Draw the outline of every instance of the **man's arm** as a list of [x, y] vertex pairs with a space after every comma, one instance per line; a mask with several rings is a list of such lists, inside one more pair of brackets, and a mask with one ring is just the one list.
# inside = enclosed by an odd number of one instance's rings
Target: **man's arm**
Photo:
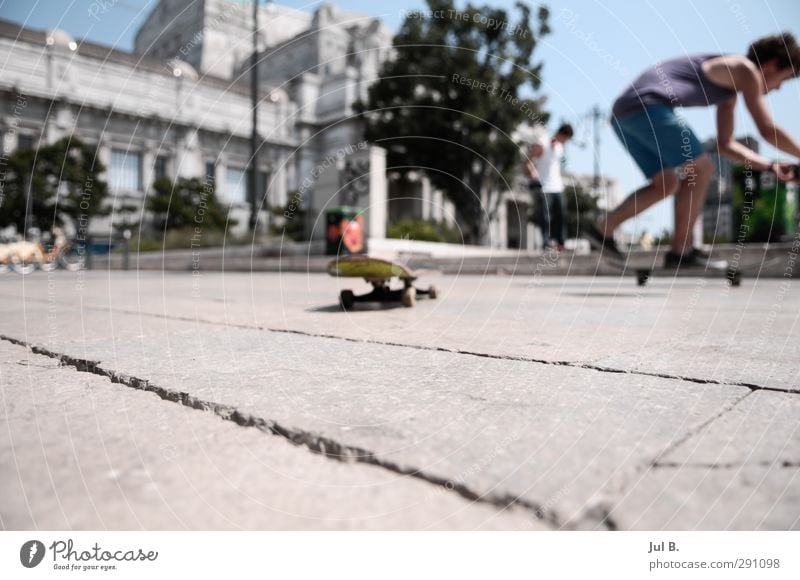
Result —
[[719, 153], [725, 156], [744, 163], [749, 163], [753, 169], [774, 171], [781, 181], [790, 181], [797, 177], [794, 164], [785, 163], [776, 163], [762, 156], [734, 139], [734, 117], [736, 102], [735, 98], [720, 104], [717, 108], [717, 128], [718, 134], [717, 141]]
[[736, 97], [722, 103], [717, 108], [717, 141], [718, 149], [720, 154], [740, 162], [748, 162], [752, 165], [753, 169], [760, 170], [767, 170], [771, 168], [772, 162], [734, 139], [735, 111]]
[[532, 180], [540, 181], [540, 176], [535, 166], [535, 160], [542, 156], [544, 149], [542, 145], [536, 142], [532, 147], [526, 163], [526, 168]]
[[742, 94], [746, 105], [761, 135], [769, 144], [778, 149], [793, 156], [800, 157], [800, 145], [781, 127], [775, 123], [768, 109], [764, 96], [765, 90], [763, 86], [764, 81], [755, 65], [747, 61], [737, 66], [733, 72], [736, 85], [741, 88]]

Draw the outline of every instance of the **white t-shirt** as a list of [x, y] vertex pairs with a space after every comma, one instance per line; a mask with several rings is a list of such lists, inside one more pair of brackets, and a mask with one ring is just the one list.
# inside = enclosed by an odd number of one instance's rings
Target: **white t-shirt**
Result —
[[561, 173], [561, 163], [564, 152], [564, 148], [562, 143], [546, 138], [539, 141], [539, 145], [543, 148], [543, 152], [541, 156], [534, 160], [534, 164], [539, 174], [543, 192], [548, 193], [564, 192], [564, 185]]

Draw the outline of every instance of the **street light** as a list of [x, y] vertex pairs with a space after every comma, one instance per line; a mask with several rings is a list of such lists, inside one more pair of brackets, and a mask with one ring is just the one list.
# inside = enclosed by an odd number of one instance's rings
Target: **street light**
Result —
[[257, 195], [258, 157], [259, 146], [258, 129], [258, 45], [257, 41], [258, 27], [258, 14], [259, 0], [253, 0], [253, 21], [251, 67], [251, 101], [252, 115], [251, 144], [249, 192], [250, 212], [249, 224], [251, 232], [255, 233], [257, 222], [257, 212], [256, 201]]

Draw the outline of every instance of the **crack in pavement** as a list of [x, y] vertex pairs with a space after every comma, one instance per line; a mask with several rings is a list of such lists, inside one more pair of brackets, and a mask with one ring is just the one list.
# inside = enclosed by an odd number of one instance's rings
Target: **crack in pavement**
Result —
[[79, 371], [98, 375], [118, 384], [157, 395], [160, 399], [198, 410], [212, 412], [220, 419], [232, 422], [243, 427], [252, 427], [269, 434], [277, 436], [329, 459], [347, 463], [361, 463], [382, 468], [399, 475], [412, 477], [440, 487], [443, 492], [453, 492], [470, 501], [490, 505], [503, 510], [516, 508], [524, 510], [528, 515], [557, 529], [569, 529], [574, 524], [561, 522], [555, 511], [540, 504], [509, 493], [481, 493], [462, 483], [409, 466], [404, 466], [380, 457], [371, 451], [358, 447], [343, 444], [331, 438], [301, 429], [284, 426], [273, 420], [242, 412], [232, 406], [201, 399], [187, 393], [165, 388], [138, 377], [102, 367], [99, 362], [69, 356], [0, 333], [0, 340], [24, 347], [34, 353], [58, 360], [61, 365], [72, 367]]
[[754, 462], [696, 463], [664, 462], [657, 462], [652, 465], [653, 468], [677, 469], [686, 468], [694, 468], [714, 470], [741, 469], [747, 467], [763, 467], [787, 469], [795, 469], [800, 468], [800, 461], [782, 460], [784, 461], [775, 461], [761, 460], [763, 461]]
[[[271, 332], [342, 341], [360, 344], [370, 344], [435, 352], [440, 352], [489, 359], [568, 367], [607, 373], [636, 375], [703, 384], [744, 387], [753, 391], [765, 391], [789, 394], [800, 394], [800, 387], [794, 388], [773, 387], [740, 381], [726, 381], [659, 372], [601, 366], [593, 363], [585, 363], [574, 361], [558, 361], [521, 356], [503, 355], [460, 349], [436, 346], [412, 344], [370, 339], [363, 339], [324, 333], [317, 333], [296, 329], [277, 328], [255, 325], [214, 321], [195, 317], [152, 313], [126, 309], [119, 309], [108, 307], [83, 305], [84, 309], [96, 310], [163, 319], [199, 323], [214, 326]], [[28, 298], [29, 301], [49, 304], [49, 301]]]

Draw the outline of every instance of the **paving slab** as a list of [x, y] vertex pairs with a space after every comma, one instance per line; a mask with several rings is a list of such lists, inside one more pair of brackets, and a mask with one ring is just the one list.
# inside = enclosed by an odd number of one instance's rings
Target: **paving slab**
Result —
[[[776, 401], [737, 382], [793, 392], [797, 384], [796, 334], [800, 299], [793, 282], [746, 280], [739, 289], [728, 289], [721, 280], [659, 279], [641, 290], [629, 279], [593, 278], [444, 276], [432, 280], [442, 289], [443, 300], [421, 301], [415, 309], [391, 308], [342, 313], [334, 303], [342, 281], [319, 275], [203, 274], [199, 282], [188, 274], [88, 273], [0, 279], [0, 333], [79, 358], [99, 361], [101, 368], [144, 379], [171, 394], [229, 406], [245, 417], [265, 420], [327, 453], [367, 454], [385, 470], [420, 473], [437, 492], [454, 493], [455, 487], [500, 503], [518, 498], [521, 510], [544, 512], [556, 528], [571, 522], [586, 528], [606, 509], [617, 527], [689, 529], [693, 526], [788, 529], [799, 504], [793, 492], [783, 493], [775, 514], [766, 511], [767, 496], [795, 483], [790, 466], [773, 470], [782, 442], [794, 442], [794, 394], [768, 392], [787, 398], [786, 412]], [[704, 478], [697, 475], [716, 449], [729, 449], [720, 458], [729, 463], [750, 458], [736, 477], [720, 472]], [[733, 502], [754, 506], [738, 518], [730, 518]], [[692, 515], [721, 495], [725, 498], [702, 517]], [[703, 451], [684, 468], [689, 450]], [[668, 463], [653, 469], [646, 468], [655, 458]], [[678, 473], [674, 491], [664, 482]], [[685, 494], [685, 508], [674, 505]]]
[[437, 493], [430, 483], [365, 465], [341, 463], [303, 450], [280, 438], [224, 421], [212, 414], [166, 402], [149, 393], [137, 391], [92, 374], [61, 366], [56, 360], [4, 342], [0, 354], [0, 529], [39, 529], [544, 529], [543, 523], [517, 510], [502, 510], [468, 501], [453, 493]]
[[692, 378], [751, 383], [768, 379], [771, 387], [793, 388], [779, 357], [793, 358], [800, 346], [790, 339], [800, 328], [800, 295], [794, 281], [753, 279], [732, 290], [721, 279], [659, 278], [646, 288], [635, 288], [631, 279], [537, 276], [532, 265], [532, 276], [432, 276], [420, 282], [440, 286], [441, 300], [420, 302], [416, 308], [367, 309], [344, 313], [335, 305], [338, 292], [343, 286], [363, 290], [368, 287], [358, 280], [333, 278], [318, 274], [204, 274], [199, 277], [178, 273], [38, 273], [22, 283], [20, 277], [0, 278], [0, 297], [25, 299], [28, 307], [46, 302], [50, 309], [104, 308], [246, 326], [274, 328], [384, 342], [402, 340], [408, 344], [539, 360], [597, 364], [652, 373], [676, 372]]
[[681, 467], [663, 467], [650, 470], [634, 483], [608, 511], [620, 530], [800, 530], [800, 470], [797, 465], [791, 466], [775, 463], [715, 467], [700, 465], [688, 465]]
[[626, 487], [610, 511], [615, 523], [627, 529], [676, 529], [752, 530], [761, 529], [800, 530], [800, 424], [796, 421], [800, 413], [800, 395], [756, 390], [718, 419], [661, 458]]
[[766, 391], [758, 391], [753, 393], [702, 432], [660, 459], [662, 463], [672, 465], [716, 466], [730, 468], [739, 465], [757, 465], [768, 466], [785, 464], [800, 465], [800, 395]]
[[198, 324], [197, 332], [187, 332], [184, 321], [154, 319], [115, 313], [115, 325], [130, 326], [149, 319], [154, 326], [180, 327], [176, 333], [149, 333], [145, 339], [117, 341], [98, 337], [65, 348], [66, 355], [98, 361], [102, 367], [147, 380], [173, 393], [186, 393], [204, 401], [227, 405], [258, 418], [274, 421], [288, 430], [314, 433], [320, 440], [370, 452], [381, 462], [425, 473], [438, 480], [466, 486], [474, 493], [498, 498], [521, 498], [534, 510], [543, 506], [557, 523], [564, 524], [580, 518], [593, 499], [631, 469], [653, 457], [750, 392], [744, 387], [711, 385], [553, 365], [284, 333]]

